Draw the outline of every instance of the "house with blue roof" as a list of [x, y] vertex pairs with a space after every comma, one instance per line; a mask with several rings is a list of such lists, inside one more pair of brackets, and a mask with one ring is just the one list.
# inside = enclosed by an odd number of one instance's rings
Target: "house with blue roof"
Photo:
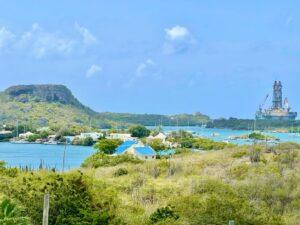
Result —
[[157, 155], [156, 151], [151, 148], [150, 146], [146, 146], [140, 142], [136, 141], [124, 141], [116, 150], [115, 155], [129, 154], [134, 156], [142, 160], [149, 160], [156, 159], [156, 155]]

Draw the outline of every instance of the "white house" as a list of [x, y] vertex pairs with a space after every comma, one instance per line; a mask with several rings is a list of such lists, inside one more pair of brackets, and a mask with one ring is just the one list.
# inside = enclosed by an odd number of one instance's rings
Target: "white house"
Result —
[[135, 138], [131, 137], [131, 134], [125, 133], [113, 133], [109, 134], [106, 138], [109, 139], [119, 139], [123, 141], [135, 140]]
[[165, 144], [167, 137], [168, 136], [163, 133], [161, 132], [155, 136], [152, 136], [152, 135], [147, 138], [147, 141], [151, 141], [150, 142], [154, 139], [158, 139], [162, 141], [162, 143], [164, 143]]
[[78, 136], [80, 139], [84, 139], [90, 137], [94, 140], [92, 141], [96, 141], [101, 137], [103, 137], [103, 135], [104, 134], [95, 132], [92, 132], [88, 133], [82, 133]]
[[23, 139], [27, 139], [29, 136], [34, 135], [34, 133], [28, 132], [20, 134], [19, 133], [19, 138]]

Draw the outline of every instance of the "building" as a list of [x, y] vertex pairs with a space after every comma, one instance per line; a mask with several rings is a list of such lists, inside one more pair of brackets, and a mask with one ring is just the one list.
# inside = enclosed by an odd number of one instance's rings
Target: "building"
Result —
[[156, 159], [156, 152], [150, 146], [146, 146], [141, 143], [137, 141], [124, 141], [116, 150], [115, 155], [119, 155], [126, 154], [132, 155], [142, 160], [152, 160]]
[[26, 139], [33, 135], [34, 135], [34, 133], [28, 132], [20, 134], [19, 133], [19, 138], [24, 139]]
[[110, 139], [119, 139], [123, 141], [128, 141], [132, 140], [131, 141], [135, 140], [135, 138], [131, 137], [131, 134], [125, 133], [111, 133], [105, 138]]
[[147, 141], [151, 142], [152, 140], [157, 139], [161, 140], [163, 144], [164, 142], [165, 144], [167, 137], [164, 133], [161, 132], [159, 133], [155, 136], [149, 135], [151, 136], [147, 137]]
[[93, 141], [97, 141], [100, 137], [103, 137], [103, 134], [102, 133], [92, 132], [90, 133], [81, 133], [78, 137], [78, 138], [83, 139], [89, 138], [89, 137], [93, 139]]
[[261, 105], [260, 105], [259, 109], [256, 114], [256, 119], [261, 120], [272, 120], [291, 121], [295, 120], [297, 116], [297, 112], [292, 112], [290, 107], [289, 106], [288, 100], [286, 97], [284, 101], [283, 100], [282, 88], [283, 88], [281, 81], [275, 81], [273, 87], [273, 93], [272, 106], [269, 108], [265, 109], [263, 108], [268, 98], [268, 96], [266, 97], [265, 102]]

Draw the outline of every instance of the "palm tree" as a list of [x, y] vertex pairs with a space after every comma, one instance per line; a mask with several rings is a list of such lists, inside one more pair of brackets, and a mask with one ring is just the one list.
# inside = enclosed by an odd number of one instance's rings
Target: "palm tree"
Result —
[[29, 225], [29, 221], [28, 218], [22, 216], [15, 203], [13, 203], [8, 199], [4, 199], [0, 205], [0, 225]]

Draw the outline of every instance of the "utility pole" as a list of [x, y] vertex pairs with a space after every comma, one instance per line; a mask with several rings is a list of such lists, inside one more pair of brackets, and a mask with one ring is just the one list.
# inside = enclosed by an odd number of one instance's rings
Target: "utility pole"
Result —
[[49, 194], [45, 194], [44, 196], [44, 200], [43, 215], [43, 224], [41, 225], [48, 225], [49, 219], [49, 214], [50, 198]]
[[62, 172], [64, 172], [65, 166], [66, 151], [67, 145], [67, 141], [66, 139], [65, 144], [63, 155], [62, 168]]

